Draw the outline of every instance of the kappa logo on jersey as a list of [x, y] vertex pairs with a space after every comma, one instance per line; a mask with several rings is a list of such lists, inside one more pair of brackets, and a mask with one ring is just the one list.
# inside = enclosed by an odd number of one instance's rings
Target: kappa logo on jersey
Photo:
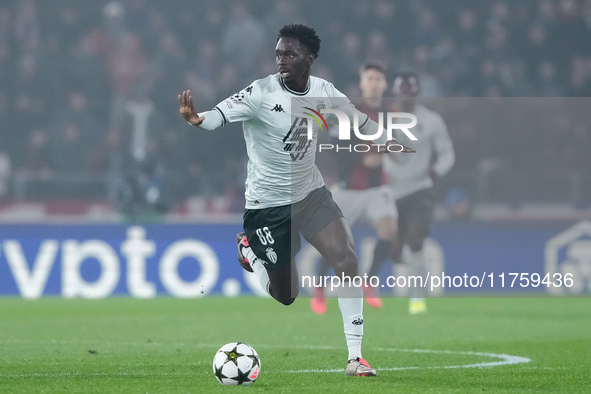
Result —
[[245, 92], [249, 93], [250, 96], [252, 93], [253, 86], [251, 85], [252, 86], [247, 86], [249, 87], [245, 88]]
[[278, 258], [277, 254], [272, 247], [268, 247], [266, 250], [266, 255], [270, 262], [274, 264], [276, 264]]
[[241, 102], [243, 101], [245, 97], [245, 92], [243, 91], [241, 91], [231, 96], [230, 99], [237, 102]]
[[284, 112], [285, 114], [285, 112], [281, 105], [280, 104], [276, 104], [274, 108], [271, 109], [271, 111], [280, 112]]
[[354, 325], [362, 325], [363, 323], [363, 319], [359, 318], [355, 319], [352, 323]]
[[305, 118], [295, 118], [289, 131], [283, 139], [284, 144], [286, 144], [283, 151], [290, 152], [292, 161], [302, 160], [307, 152], [311, 144], [311, 140], [307, 139], [307, 130], [308, 120]]

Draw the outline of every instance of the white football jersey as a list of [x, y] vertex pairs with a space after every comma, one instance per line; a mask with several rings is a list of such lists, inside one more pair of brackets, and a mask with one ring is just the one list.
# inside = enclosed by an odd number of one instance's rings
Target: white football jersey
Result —
[[433, 168], [440, 177], [449, 172], [455, 161], [455, 156], [452, 142], [449, 136], [446, 124], [440, 115], [422, 105], [417, 104], [413, 113], [417, 118], [417, 125], [411, 130], [418, 140], [416, 141], [400, 138], [401, 143], [416, 150], [416, 153], [399, 155], [395, 162], [385, 154], [383, 160], [383, 169], [386, 174], [395, 199], [399, 199], [421, 190], [433, 187], [433, 182], [428, 173], [429, 168]]
[[[311, 76], [306, 91], [301, 93], [290, 90], [283, 82], [278, 73], [254, 82], [244, 89], [221, 102], [214, 108], [222, 117], [222, 126], [231, 122], [243, 121], [243, 128], [249, 160], [248, 164], [245, 195], [247, 209], [259, 209], [287, 205], [303, 200], [310, 192], [324, 185], [324, 181], [315, 163], [317, 136], [320, 128], [309, 115], [313, 110], [336, 109], [343, 111], [353, 120], [353, 113], [358, 112], [360, 129], [370, 120], [366, 115], [357, 111], [347, 98], [330, 83], [320, 78]], [[314, 123], [312, 140], [307, 139], [307, 121]], [[327, 125], [338, 124], [337, 116], [326, 116]], [[296, 108], [292, 108], [292, 99], [298, 99], [293, 101]]]

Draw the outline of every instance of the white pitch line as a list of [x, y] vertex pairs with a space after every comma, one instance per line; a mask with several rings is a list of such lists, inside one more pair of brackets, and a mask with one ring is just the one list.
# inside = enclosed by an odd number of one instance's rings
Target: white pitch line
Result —
[[[379, 367], [375, 370], [384, 371], [395, 371], [425, 369], [445, 369], [468, 368], [480, 368], [529, 363], [530, 359], [518, 356], [483, 352], [419, 349], [387, 348], [370, 348], [375, 351], [390, 351], [395, 352], [463, 355], [496, 358], [502, 359], [498, 361], [484, 362], [471, 364], [439, 366], [429, 366], [421, 367], [417, 366], [401, 367]], [[14, 378], [29, 377], [86, 376], [169, 376], [195, 374], [200, 374], [191, 372], [183, 373], [152, 373], [148, 373], [138, 371], [129, 373], [125, 372], [106, 373], [104, 372], [86, 373], [53, 373], [9, 374], [0, 374], [0, 377], [10, 377]], [[340, 347], [321, 345], [316, 346], [312, 345], [293, 346], [273, 345], [268, 345], [260, 344], [257, 348], [285, 349], [334, 350], [342, 349]], [[342, 373], [344, 369], [310, 369], [306, 370], [274, 371], [264, 372], [267, 373], [334, 373], [338, 372]], [[160, 345], [177, 346], [187, 346], [183, 343], [162, 343], [154, 342], [150, 343], [138, 342], [124, 342], [119, 343], [115, 342], [111, 344], [123, 344], [135, 346], [152, 346], [156, 344]], [[188, 347], [203, 348], [212, 348], [217, 346], [210, 343], [193, 343]], [[54, 341], [53, 343], [70, 344], [77, 343], [82, 343], [85, 341]], [[0, 343], [20, 343], [29, 341], [14, 341], [0, 340]], [[43, 341], [31, 341], [38, 343]]]
[[[502, 360], [491, 362], [486, 362], [458, 365], [436, 366], [430, 366], [420, 367], [416, 366], [404, 367], [392, 367], [388, 368], [380, 367], [374, 369], [382, 371], [416, 370], [414, 369], [446, 369], [469, 368], [481, 368], [528, 363], [532, 360], [531, 359], [513, 355], [479, 352], [443, 350], [416, 349], [382, 348], [373, 348], [371, 350], [384, 351], [423, 353], [461, 355], [477, 356], [495, 358], [499, 358]], [[308, 370], [295, 370], [287, 371], [287, 373], [324, 373], [343, 372], [343, 369], [310, 369]]]

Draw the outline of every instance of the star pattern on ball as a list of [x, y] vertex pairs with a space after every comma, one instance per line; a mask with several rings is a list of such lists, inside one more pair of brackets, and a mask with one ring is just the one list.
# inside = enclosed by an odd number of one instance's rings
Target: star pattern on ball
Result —
[[221, 366], [215, 368], [215, 376], [221, 381], [222, 378], [228, 378], [222, 372], [222, 371], [224, 364], [219, 365]]
[[240, 385], [246, 382], [251, 382], [250, 378], [249, 377], [250, 371], [247, 371], [247, 373], [243, 373], [238, 367], [238, 375], [234, 378], [232, 379], [238, 382], [238, 385]]
[[252, 360], [253, 360], [253, 366], [260, 366], [260, 360], [258, 356], [256, 355], [248, 355], [246, 356]]
[[233, 342], [225, 345], [219, 349], [214, 358], [213, 367], [214, 374], [217, 380], [223, 385], [250, 385], [258, 378], [261, 363], [258, 355], [254, 349], [247, 344], [240, 342]]
[[242, 356], [244, 356], [244, 354], [240, 353], [237, 350], [237, 346], [239, 345], [236, 345], [232, 350], [223, 352], [226, 354], [228, 360], [231, 361], [237, 366], [237, 359]]

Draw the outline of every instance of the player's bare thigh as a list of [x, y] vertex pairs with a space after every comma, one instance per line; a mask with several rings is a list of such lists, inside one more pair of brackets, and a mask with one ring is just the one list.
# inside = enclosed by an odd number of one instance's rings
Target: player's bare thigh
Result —
[[340, 276], [342, 274], [352, 277], [358, 274], [358, 263], [354, 248], [354, 243], [350, 228], [343, 217], [333, 219], [313, 237], [311, 243], [329, 263], [334, 269], [336, 274]]

